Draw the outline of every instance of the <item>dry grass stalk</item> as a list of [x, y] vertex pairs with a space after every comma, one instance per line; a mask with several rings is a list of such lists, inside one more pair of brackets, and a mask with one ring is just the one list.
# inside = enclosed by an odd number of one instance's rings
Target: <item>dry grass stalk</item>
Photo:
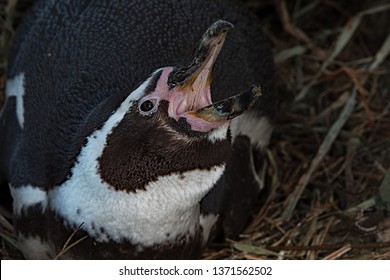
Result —
[[351, 245], [348, 244], [330, 254], [323, 258], [323, 260], [335, 260], [339, 258], [348, 252], [352, 249]]
[[345, 105], [343, 110], [340, 115], [337, 121], [333, 124], [324, 140], [319, 148], [318, 153], [312, 161], [309, 168], [308, 172], [303, 175], [295, 188], [295, 190], [289, 197], [286, 201], [285, 209], [281, 215], [281, 219], [284, 220], [290, 219], [295, 208], [305, 188], [310, 181], [312, 175], [316, 170], [330, 149], [334, 141], [339, 134], [342, 128], [347, 121], [353, 111], [354, 107], [356, 103], [356, 91], [354, 90]]
[[71, 242], [73, 238], [78, 231], [82, 226], [84, 224], [82, 224], [74, 230], [67, 240], [58, 254], [56, 255], [54, 259], [56, 260], [60, 258], [67, 252], [72, 248], [87, 238], [89, 237], [86, 235], [77, 240], [72, 243]]

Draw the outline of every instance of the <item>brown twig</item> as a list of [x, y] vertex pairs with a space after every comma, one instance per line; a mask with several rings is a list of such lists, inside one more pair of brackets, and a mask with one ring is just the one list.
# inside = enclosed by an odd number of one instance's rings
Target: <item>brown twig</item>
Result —
[[72, 248], [87, 238], [89, 237], [87, 235], [82, 237], [74, 242], [70, 244], [71, 241], [79, 229], [82, 227], [83, 223], [82, 223], [75, 229], [65, 243], [60, 251], [55, 257], [54, 259], [57, 260]]

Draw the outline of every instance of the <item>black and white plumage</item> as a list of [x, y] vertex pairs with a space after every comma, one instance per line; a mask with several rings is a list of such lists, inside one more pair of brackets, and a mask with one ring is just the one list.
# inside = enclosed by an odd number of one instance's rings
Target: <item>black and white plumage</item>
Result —
[[[221, 0], [212, 1], [202, 0], [165, 1], [161, 0], [109, 1], [100, 0], [70, 1], [47, 0], [38, 2], [19, 29], [10, 57], [7, 75], [6, 102], [0, 117], [0, 176], [8, 181], [13, 199], [15, 222], [21, 248], [26, 258], [54, 258], [73, 232], [78, 229], [71, 242], [87, 237], [60, 257], [77, 259], [116, 258], [197, 258], [211, 231], [218, 227], [228, 235], [236, 235], [248, 221], [260, 190], [261, 180], [258, 174], [262, 162], [258, 155], [268, 144], [272, 129], [272, 120], [275, 109], [275, 98], [272, 91], [273, 73], [272, 57], [256, 19], [236, 2]], [[246, 110], [257, 94], [257, 89], [248, 90], [252, 84], [261, 85], [262, 95], [249, 111], [231, 121], [227, 121]], [[209, 26], [216, 34], [202, 35]], [[233, 23], [234, 29], [226, 35], [231, 26], [220, 19]], [[220, 107], [210, 102], [223, 100]], [[247, 92], [238, 97], [228, 98], [242, 92]]]

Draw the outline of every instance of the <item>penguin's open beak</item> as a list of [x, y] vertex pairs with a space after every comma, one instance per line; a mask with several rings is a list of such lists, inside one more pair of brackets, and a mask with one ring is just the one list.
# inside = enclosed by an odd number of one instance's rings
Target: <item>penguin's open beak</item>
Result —
[[169, 75], [168, 80], [168, 85], [173, 91], [170, 101], [169, 115], [177, 119], [184, 117], [192, 124], [198, 124], [202, 121], [209, 123], [209, 125], [203, 124], [201, 130], [208, 130], [212, 127], [216, 127], [227, 121], [241, 114], [252, 106], [257, 98], [261, 93], [259, 88], [254, 86], [250, 89], [241, 94], [230, 97], [212, 104], [210, 88], [212, 78], [211, 76], [214, 65], [225, 41], [228, 31], [233, 28], [232, 24], [223, 20], [219, 20], [211, 25], [204, 34], [194, 52], [189, 64], [175, 68]]

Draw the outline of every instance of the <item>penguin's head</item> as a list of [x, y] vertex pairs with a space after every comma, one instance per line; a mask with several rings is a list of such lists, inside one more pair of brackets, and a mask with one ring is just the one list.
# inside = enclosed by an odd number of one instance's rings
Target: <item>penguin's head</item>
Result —
[[211, 25], [204, 34], [190, 61], [187, 65], [158, 69], [136, 90], [129, 97], [129, 107], [121, 120], [108, 135], [103, 153], [99, 160], [101, 177], [109, 183], [119, 189], [131, 191], [144, 188], [149, 182], [157, 180], [161, 176], [195, 170], [205, 170], [224, 165], [229, 157], [230, 143], [228, 128], [230, 119], [234, 118], [250, 108], [260, 94], [260, 89], [254, 86], [245, 92], [214, 103], [212, 102], [210, 89], [212, 69], [226, 37], [227, 31], [233, 27], [230, 23], [220, 20]]

